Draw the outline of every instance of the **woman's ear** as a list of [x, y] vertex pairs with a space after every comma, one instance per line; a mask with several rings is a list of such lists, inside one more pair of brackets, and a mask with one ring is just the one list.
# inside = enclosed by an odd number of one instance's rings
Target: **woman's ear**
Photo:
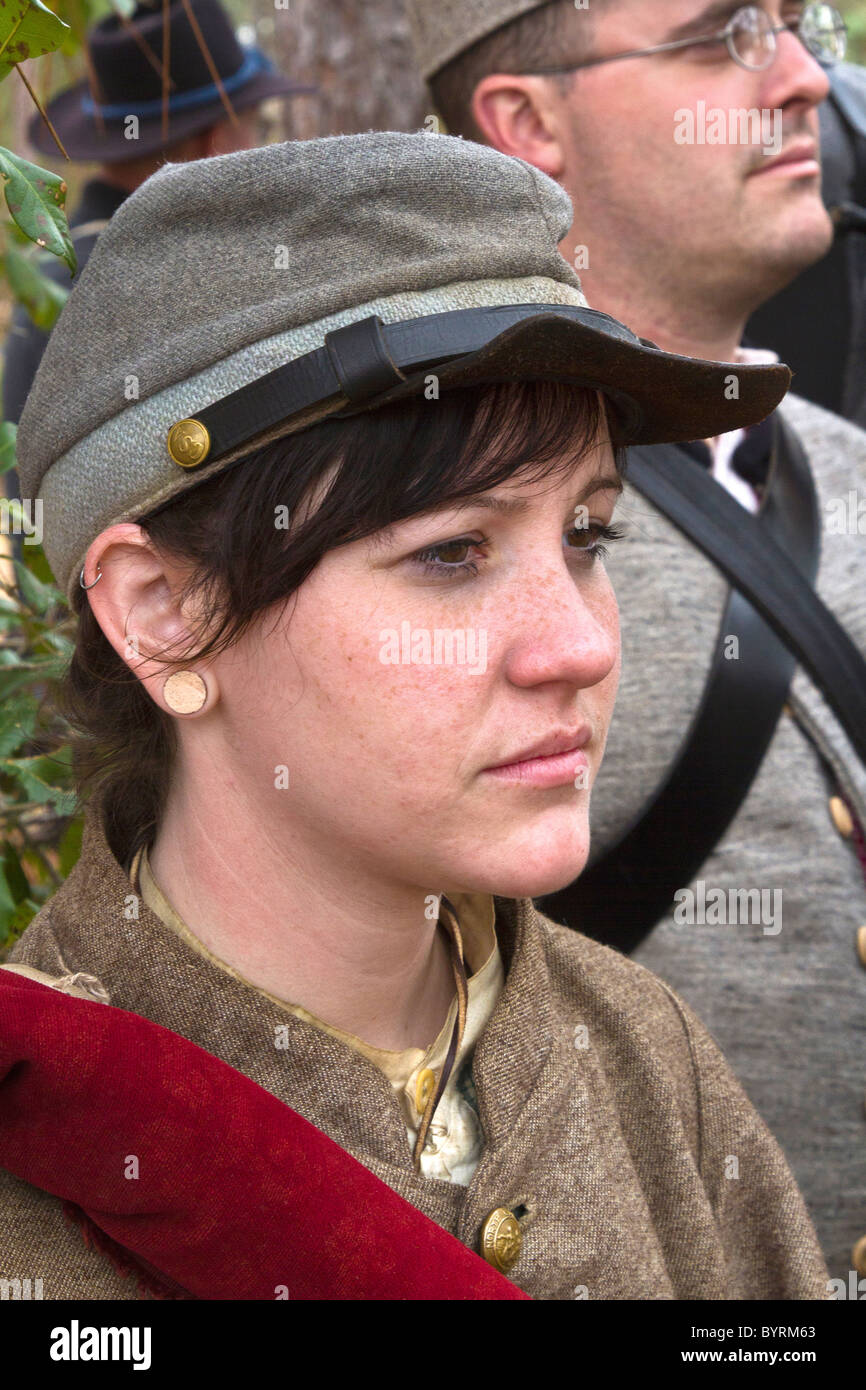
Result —
[[142, 684], [156, 704], [168, 713], [201, 713], [212, 708], [218, 697], [217, 681], [211, 668], [206, 679], [207, 697], [197, 710], [181, 710], [171, 700], [172, 686], [167, 700], [164, 688], [173, 671], [195, 671], [199, 679], [204, 677], [203, 663], [185, 664], [184, 654], [199, 637], [182, 602], [182, 588], [189, 569], [158, 551], [144, 529], [135, 523], [118, 523], [104, 530], [88, 548], [83, 570], [90, 607], [107, 640]]
[[554, 90], [548, 78], [492, 73], [480, 81], [473, 94], [471, 105], [472, 118], [487, 144], [505, 154], [522, 159], [540, 169], [554, 179], [560, 179], [565, 169], [565, 158], [552, 94]]

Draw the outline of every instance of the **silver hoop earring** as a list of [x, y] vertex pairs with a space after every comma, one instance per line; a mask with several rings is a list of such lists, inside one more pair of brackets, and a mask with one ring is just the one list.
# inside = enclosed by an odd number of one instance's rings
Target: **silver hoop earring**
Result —
[[97, 577], [89, 584], [84, 584], [84, 576], [85, 570], [83, 566], [79, 578], [80, 588], [87, 590], [93, 588], [102, 576], [101, 566], [98, 563], [97, 568]]

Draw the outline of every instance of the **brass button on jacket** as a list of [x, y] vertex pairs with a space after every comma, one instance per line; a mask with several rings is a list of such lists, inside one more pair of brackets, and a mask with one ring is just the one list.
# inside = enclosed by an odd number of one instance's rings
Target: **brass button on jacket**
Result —
[[426, 1067], [419, 1075], [416, 1082], [416, 1110], [423, 1116], [430, 1095], [435, 1086], [436, 1078], [434, 1071]]
[[866, 1235], [857, 1242], [852, 1251], [852, 1259], [854, 1267], [860, 1276], [866, 1277]]
[[857, 947], [859, 959], [862, 965], [866, 968], [866, 925], [862, 925], [857, 932]]
[[852, 838], [853, 833], [853, 821], [851, 813], [845, 801], [840, 796], [832, 796], [829, 802], [829, 811], [835, 827], [840, 836], [846, 839]]
[[481, 1253], [487, 1262], [504, 1274], [511, 1270], [519, 1258], [522, 1245], [522, 1233], [518, 1220], [508, 1208], [500, 1207], [491, 1212], [483, 1224], [481, 1232]]

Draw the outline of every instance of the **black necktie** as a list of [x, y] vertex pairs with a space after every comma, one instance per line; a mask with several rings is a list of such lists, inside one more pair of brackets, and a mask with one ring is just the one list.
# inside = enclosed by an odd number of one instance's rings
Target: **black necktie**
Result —
[[[773, 415], [756, 425], [746, 427], [745, 434], [732, 455], [731, 465], [736, 474], [754, 487], [762, 487], [766, 482], [773, 442]], [[713, 460], [709, 446], [703, 441], [692, 441], [679, 446], [705, 468], [711, 469]]]

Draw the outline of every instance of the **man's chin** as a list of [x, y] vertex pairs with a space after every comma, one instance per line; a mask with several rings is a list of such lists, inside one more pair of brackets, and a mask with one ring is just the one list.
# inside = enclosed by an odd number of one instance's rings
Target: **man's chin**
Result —
[[789, 208], [786, 215], [766, 220], [767, 235], [761, 241], [757, 258], [767, 272], [762, 278], [762, 302], [790, 284], [797, 276], [823, 258], [832, 246], [834, 238], [833, 224], [820, 198], [811, 198], [797, 208]]

